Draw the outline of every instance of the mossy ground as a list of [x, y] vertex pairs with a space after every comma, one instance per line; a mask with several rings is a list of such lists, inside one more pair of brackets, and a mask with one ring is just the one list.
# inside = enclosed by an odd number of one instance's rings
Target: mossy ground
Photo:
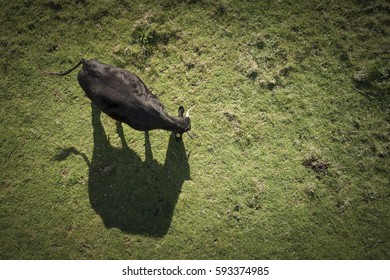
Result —
[[[390, 6], [388, 1], [266, 1], [205, 0], [126, 1], [53, 0], [49, 1], [1, 1], [0, 154], [0, 259], [388, 259], [390, 255], [390, 150], [389, 46]], [[185, 138], [183, 144], [174, 143], [166, 131], [151, 131], [148, 144], [144, 134], [125, 127], [117, 127], [114, 121], [96, 111], [78, 85], [75, 73], [59, 78], [44, 75], [45, 71], [67, 70], [82, 58], [92, 58], [133, 71], [143, 80], [173, 115], [179, 106], [192, 107], [192, 131], [195, 139]]]

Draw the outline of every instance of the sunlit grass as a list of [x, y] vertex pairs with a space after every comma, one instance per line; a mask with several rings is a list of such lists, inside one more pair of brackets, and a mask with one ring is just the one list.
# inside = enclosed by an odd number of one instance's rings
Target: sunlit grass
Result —
[[[0, 13], [1, 24], [0, 147], [0, 258], [5, 259], [338, 259], [388, 259], [390, 250], [389, 151], [389, 5], [384, 1], [244, 1], [189, 1], [167, 0], [160, 1], [3, 1]], [[162, 101], [170, 113], [175, 114], [179, 106], [192, 107], [191, 116], [194, 139], [184, 138], [184, 147], [170, 142], [169, 132], [150, 131], [150, 150], [145, 149], [145, 134], [124, 126], [122, 137], [113, 119], [92, 112], [90, 103], [78, 85], [75, 72], [63, 78], [47, 77], [45, 71], [67, 70], [83, 57], [92, 58], [135, 72]], [[111, 145], [106, 145], [104, 134]], [[151, 151], [154, 159], [147, 158]]]

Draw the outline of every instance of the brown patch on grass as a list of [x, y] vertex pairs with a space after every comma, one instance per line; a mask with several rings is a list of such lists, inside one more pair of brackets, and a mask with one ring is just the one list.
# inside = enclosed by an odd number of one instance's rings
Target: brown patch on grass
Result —
[[316, 156], [311, 156], [311, 157], [303, 161], [302, 164], [306, 167], [310, 168], [316, 172], [317, 173], [325, 173], [329, 166], [329, 162], [326, 161], [315, 157]]

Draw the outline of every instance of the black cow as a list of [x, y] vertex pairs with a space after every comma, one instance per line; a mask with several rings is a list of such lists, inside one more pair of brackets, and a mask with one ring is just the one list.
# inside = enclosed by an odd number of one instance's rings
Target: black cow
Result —
[[147, 131], [155, 129], [162, 129], [172, 131], [175, 135], [177, 142], [181, 141], [183, 132], [187, 132], [190, 137], [191, 123], [188, 110], [184, 117], [184, 106], [180, 106], [178, 112], [178, 117], [172, 116], [167, 113], [162, 103], [150, 91], [139, 77], [132, 73], [123, 69], [108, 65], [93, 59], [91, 60], [81, 59], [77, 65], [67, 71], [59, 73], [47, 73], [51, 75], [65, 76], [81, 65], [83, 66], [78, 75], [78, 80], [81, 87], [89, 98], [105, 113], [112, 118], [120, 122], [126, 123], [135, 130], [143, 131]]

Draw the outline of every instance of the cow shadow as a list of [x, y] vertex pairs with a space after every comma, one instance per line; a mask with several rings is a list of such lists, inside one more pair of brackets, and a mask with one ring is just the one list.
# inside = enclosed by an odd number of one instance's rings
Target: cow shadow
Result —
[[[121, 124], [117, 123], [117, 131], [122, 143], [120, 148], [113, 147], [108, 140], [100, 118], [101, 112], [96, 106], [92, 104], [92, 118], [94, 147], [91, 162], [82, 154], [89, 166], [88, 192], [91, 206], [101, 218], [106, 228], [117, 228], [126, 233], [138, 234], [159, 237], [164, 236], [169, 230], [177, 201], [184, 181], [190, 178], [190, 169], [183, 142], [177, 143], [174, 136], [170, 136], [164, 165], [157, 162], [153, 157], [148, 133], [145, 133], [145, 158], [143, 162], [138, 154], [131, 149], [126, 143]], [[80, 154], [73, 148], [68, 149], [68, 151]]]

